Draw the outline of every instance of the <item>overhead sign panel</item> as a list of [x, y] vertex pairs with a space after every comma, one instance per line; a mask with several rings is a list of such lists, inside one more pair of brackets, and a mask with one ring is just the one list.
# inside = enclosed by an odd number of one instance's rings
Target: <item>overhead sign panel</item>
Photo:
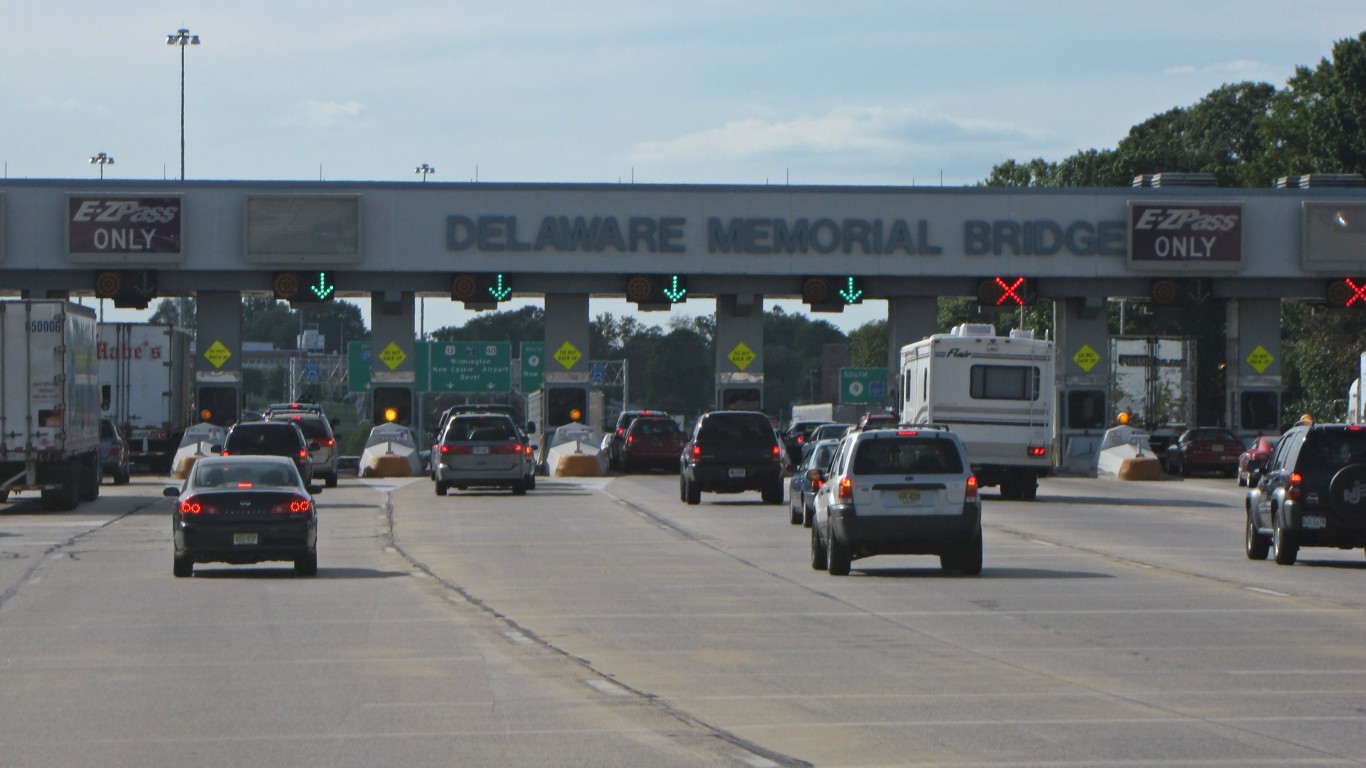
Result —
[[1305, 202], [1302, 211], [1302, 263], [1305, 270], [1342, 272], [1359, 270], [1366, 255], [1366, 203]]
[[112, 265], [128, 263], [175, 264], [183, 261], [183, 233], [182, 198], [178, 196], [145, 197], [141, 196], [73, 195], [67, 197], [67, 222], [66, 233], [68, 261]]
[[507, 393], [511, 388], [511, 343], [504, 341], [463, 341], [459, 342], [432, 342], [430, 364], [430, 391], [441, 393]]
[[839, 370], [840, 396], [840, 404], [875, 405], [882, 404], [888, 395], [888, 368], [850, 368], [846, 367]]
[[248, 196], [246, 202], [245, 261], [250, 264], [351, 264], [360, 262], [360, 197], [353, 195], [298, 195], [294, 196]]
[[1131, 202], [1129, 206], [1129, 266], [1137, 270], [1151, 271], [1156, 270], [1171, 274], [1184, 272], [1207, 273], [1227, 273], [1242, 269], [1242, 206], [1237, 204], [1221, 204], [1168, 202], [1162, 203]]

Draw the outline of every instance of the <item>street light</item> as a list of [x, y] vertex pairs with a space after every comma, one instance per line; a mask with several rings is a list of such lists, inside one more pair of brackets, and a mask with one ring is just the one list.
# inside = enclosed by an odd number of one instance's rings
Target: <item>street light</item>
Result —
[[423, 176], [422, 180], [424, 183], [428, 174], [434, 174], [437, 170], [426, 162], [415, 168], [415, 173], [419, 173]]
[[200, 45], [199, 36], [190, 34], [189, 30], [181, 28], [176, 33], [167, 35], [167, 45], [179, 45], [181, 54], [180, 81], [180, 110], [181, 180], [185, 181], [185, 45]]
[[101, 152], [97, 155], [92, 157], [88, 160], [92, 164], [98, 164], [100, 171], [100, 179], [104, 179], [104, 166], [110, 164], [114, 164], [115, 161], [113, 157], [104, 152]]

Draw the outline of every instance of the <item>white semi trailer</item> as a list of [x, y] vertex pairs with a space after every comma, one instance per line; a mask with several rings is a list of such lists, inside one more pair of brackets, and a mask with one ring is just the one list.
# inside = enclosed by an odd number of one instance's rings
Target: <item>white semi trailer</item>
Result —
[[38, 491], [45, 509], [70, 510], [98, 496], [102, 479], [98, 452], [100, 409], [96, 351], [96, 322], [94, 310], [59, 300], [0, 301], [0, 501], [10, 500], [11, 495]]
[[193, 379], [190, 332], [167, 324], [99, 323], [97, 349], [102, 416], [114, 420], [129, 444], [130, 463], [146, 466], [159, 473], [169, 472], [172, 461], [186, 429], [199, 421], [193, 414]]

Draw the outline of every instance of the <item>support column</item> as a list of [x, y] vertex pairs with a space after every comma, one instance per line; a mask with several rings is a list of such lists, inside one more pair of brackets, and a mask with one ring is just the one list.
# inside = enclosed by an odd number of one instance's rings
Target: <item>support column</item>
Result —
[[1275, 434], [1281, 431], [1280, 416], [1281, 369], [1280, 303], [1279, 299], [1229, 299], [1226, 306], [1225, 422], [1236, 434], [1244, 439], [1262, 434]]
[[1110, 345], [1104, 297], [1059, 299], [1054, 304], [1054, 319], [1058, 380], [1054, 385], [1058, 393], [1055, 445], [1058, 469], [1079, 474], [1093, 474], [1104, 432], [1110, 426], [1109, 397], [1111, 364]]
[[[893, 388], [899, 390], [900, 376], [900, 349], [906, 345], [926, 338], [938, 332], [938, 299], [934, 297], [892, 297], [887, 300], [888, 310], [888, 341], [887, 360], [890, 382]], [[899, 404], [899, 395], [896, 399]]]
[[416, 406], [417, 400], [415, 324], [415, 295], [410, 292], [385, 291], [371, 293], [371, 374], [372, 420], [375, 425], [390, 421], [422, 430], [421, 417]]
[[194, 367], [196, 384], [195, 411], [201, 420], [220, 426], [229, 426], [239, 420], [242, 409], [242, 335], [241, 328], [243, 313], [241, 294], [236, 291], [197, 291], [196, 296], [195, 353]]
[[543, 386], [544, 408], [544, 425], [537, 425], [551, 435], [557, 427], [576, 422], [586, 425], [597, 435], [604, 419], [601, 397], [590, 397], [590, 343], [589, 298], [588, 294], [547, 294], [545, 298], [545, 355]]
[[746, 295], [718, 295], [716, 302], [716, 407], [723, 409], [746, 410], [763, 410], [763, 301], [762, 296]]

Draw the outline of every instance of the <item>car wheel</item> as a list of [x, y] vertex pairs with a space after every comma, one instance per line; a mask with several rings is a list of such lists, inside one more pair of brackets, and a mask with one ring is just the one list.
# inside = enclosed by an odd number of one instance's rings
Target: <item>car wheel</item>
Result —
[[679, 501], [686, 501], [686, 478], [680, 469], [679, 482]]
[[536, 479], [534, 474], [527, 477], [526, 484], [526, 488], [529, 490], [535, 490], [536, 486]]
[[794, 493], [792, 501], [795, 503], [789, 505], [789, 520], [791, 525], [800, 525], [803, 521], [803, 513], [801, 508], [796, 502], [800, 502], [800, 496]]
[[173, 560], [173, 575], [178, 578], [192, 577], [194, 564], [192, 559], [185, 557], [175, 557]]
[[1020, 488], [1020, 499], [1027, 501], [1035, 501], [1037, 496], [1038, 483], [1037, 478], [1033, 477], [1028, 477], [1021, 481]]
[[780, 477], [769, 486], [761, 490], [761, 498], [763, 503], [772, 505], [781, 504], [783, 500], [783, 485]]
[[337, 487], [338, 482], [338, 478], [335, 473], [326, 477], [325, 482], [326, 487], [331, 488]]
[[312, 552], [294, 560], [294, 569], [296, 573], [301, 576], [315, 576], [318, 570], [317, 552]]
[[511, 489], [514, 496], [524, 496], [527, 491], [526, 485], [524, 481], [518, 481], [513, 484]]
[[814, 509], [808, 505], [804, 505], [803, 514], [803, 526], [810, 529], [813, 525]]
[[692, 505], [700, 504], [701, 498], [701, 491], [696, 482], [684, 480], [685, 488], [685, 500], [687, 504]]
[[825, 570], [827, 566], [827, 555], [824, 547], [820, 539], [817, 527], [811, 526], [811, 565], [814, 570]]
[[1268, 555], [1271, 542], [1269, 537], [1258, 532], [1253, 512], [1248, 509], [1245, 530], [1245, 551], [1248, 558], [1255, 560], [1265, 560]]
[[983, 563], [983, 545], [982, 534], [980, 529], [970, 541], [966, 542], [960, 549], [955, 560], [956, 569], [964, 576], [976, 576], [981, 574]]
[[850, 571], [852, 558], [847, 546], [839, 542], [832, 528], [828, 528], [825, 545], [827, 557], [826, 562], [826, 569], [829, 574], [840, 576], [847, 575]]
[[1292, 565], [1296, 562], [1298, 551], [1298, 545], [1293, 541], [1293, 536], [1280, 521], [1278, 513], [1273, 529], [1271, 544], [1271, 553], [1275, 562], [1280, 565]]
[[449, 488], [445, 482], [438, 480], [434, 483], [435, 489], [435, 495], [440, 496], [446, 496]]
[[127, 485], [130, 481], [130, 472], [127, 466], [123, 466], [115, 469], [113, 480], [114, 485]]

